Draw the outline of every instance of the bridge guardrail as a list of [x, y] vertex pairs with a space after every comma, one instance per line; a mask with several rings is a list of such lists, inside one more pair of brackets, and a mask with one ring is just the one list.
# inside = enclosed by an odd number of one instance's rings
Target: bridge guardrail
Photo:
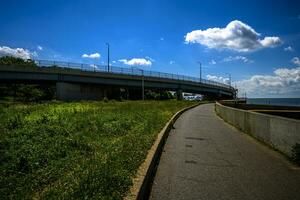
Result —
[[[42, 60], [35, 60], [35, 63], [40, 67], [52, 67], [54, 66], [64, 68], [68, 68], [77, 69], [83, 71], [102, 72], [119, 74], [123, 74], [137, 76], [142, 76], [153, 77], [170, 79], [177, 80], [189, 81], [198, 83], [200, 82], [200, 78], [192, 77], [188, 76], [169, 73], [159, 72], [147, 70], [144, 70], [132, 67], [130, 68], [126, 68], [114, 66], [110, 66], [108, 70], [108, 66], [92, 64], [75, 63], [69, 62], [56, 61]], [[222, 83], [214, 81], [203, 79], [201, 79], [201, 83], [204, 84], [217, 86], [232, 90], [235, 90], [232, 86]]]

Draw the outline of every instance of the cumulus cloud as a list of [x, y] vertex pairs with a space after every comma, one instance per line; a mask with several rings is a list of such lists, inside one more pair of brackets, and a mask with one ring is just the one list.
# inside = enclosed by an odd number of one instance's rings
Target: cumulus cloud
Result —
[[153, 63], [149, 60], [142, 58], [133, 58], [129, 60], [125, 59], [123, 59], [117, 60], [120, 62], [126, 65], [133, 66], [151, 66], [152, 64]]
[[294, 52], [293, 51], [295, 50], [290, 46], [286, 47], [285, 46], [284, 51]]
[[38, 50], [42, 51], [43, 49], [43, 47], [39, 45], [37, 47]]
[[209, 81], [210, 80], [222, 83], [229, 84], [229, 80], [230, 82], [229, 78], [220, 76], [211, 75], [207, 75], [206, 77]]
[[300, 67], [292, 68], [287, 68], [285, 67], [281, 68], [275, 69], [272, 75], [254, 75], [248, 79], [236, 82], [240, 94], [246, 93], [250, 96], [262, 96], [279, 95], [283, 96], [287, 95], [292, 96], [299, 96], [300, 92]]
[[240, 52], [246, 52], [253, 51], [264, 48], [274, 47], [282, 43], [279, 37], [265, 37], [262, 39], [260, 38], [261, 34], [257, 33], [253, 28], [246, 24], [238, 20], [234, 20], [229, 23], [225, 28], [209, 28], [205, 30], [195, 30], [186, 34], [185, 37], [185, 41], [188, 43], [197, 43], [208, 47], [212, 49], [228, 49]]
[[291, 61], [293, 63], [299, 66], [300, 66], [300, 59], [298, 57], [294, 57]]
[[37, 55], [37, 53], [35, 52], [30, 52], [29, 50], [21, 48], [12, 48], [5, 46], [0, 46], [0, 57], [3, 56], [11, 56], [24, 59], [26, 60], [27, 59], [31, 59], [32, 57], [36, 57]]
[[211, 65], [214, 65], [218, 63], [214, 60], [212, 60], [208, 63]]
[[96, 52], [97, 53], [89, 54], [83, 54], [82, 57], [83, 58], [99, 59], [101, 56], [100, 54]]
[[171, 60], [169, 63], [170, 65], [175, 64], [175, 61]]

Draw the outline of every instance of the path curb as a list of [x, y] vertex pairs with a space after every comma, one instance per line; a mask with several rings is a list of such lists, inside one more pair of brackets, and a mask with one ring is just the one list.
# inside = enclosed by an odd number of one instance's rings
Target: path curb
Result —
[[171, 129], [172, 129], [173, 125], [176, 121], [181, 115], [183, 113], [188, 110], [200, 105], [202, 104], [198, 104], [185, 108], [179, 111], [175, 114], [172, 117], [160, 132], [157, 137], [151, 148], [148, 152], [147, 156], [145, 160], [138, 169], [136, 175], [133, 179], [133, 184], [128, 194], [124, 198], [124, 200], [141, 200], [148, 199], [150, 192], [151, 186], [154, 179], [158, 163], [165, 143]]

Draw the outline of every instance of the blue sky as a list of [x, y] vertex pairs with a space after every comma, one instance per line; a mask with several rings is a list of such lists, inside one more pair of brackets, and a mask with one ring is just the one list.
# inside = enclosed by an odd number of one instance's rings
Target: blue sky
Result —
[[138, 64], [140, 68], [158, 71], [182, 74], [192, 76], [199, 76], [199, 69], [197, 61], [201, 61], [203, 65], [203, 78], [228, 82], [228, 73], [232, 75], [233, 84], [237, 84], [241, 94], [245, 92], [251, 97], [300, 97], [300, 3], [296, 1], [194, 1], [190, 0], [178, 1], [155, 0], [125, 1], [78, 1], [74, 0], [24, 1], [1, 1], [0, 24], [0, 55], [13, 54], [17, 48], [22, 48], [32, 59], [62, 60], [66, 61], [101, 64], [106, 64], [106, 48], [105, 43], [109, 41], [111, 48], [111, 60], [113, 65], [128, 67]]

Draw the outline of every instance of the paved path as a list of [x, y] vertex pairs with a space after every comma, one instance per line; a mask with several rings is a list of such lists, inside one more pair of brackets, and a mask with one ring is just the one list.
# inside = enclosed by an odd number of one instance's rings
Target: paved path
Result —
[[184, 113], [175, 124], [175, 129], [172, 130], [166, 143], [158, 168], [151, 192], [150, 199], [156, 200], [196, 199], [194, 200], [209, 199], [217, 200], [224, 199], [232, 200], [235, 199], [252, 199], [258, 200], [262, 199], [279, 200], [283, 199], [287, 200], [300, 199], [300, 169], [293, 166], [281, 155], [256, 141], [247, 135], [240, 132], [222, 121], [214, 112], [214, 104], [205, 104], [197, 107]]

